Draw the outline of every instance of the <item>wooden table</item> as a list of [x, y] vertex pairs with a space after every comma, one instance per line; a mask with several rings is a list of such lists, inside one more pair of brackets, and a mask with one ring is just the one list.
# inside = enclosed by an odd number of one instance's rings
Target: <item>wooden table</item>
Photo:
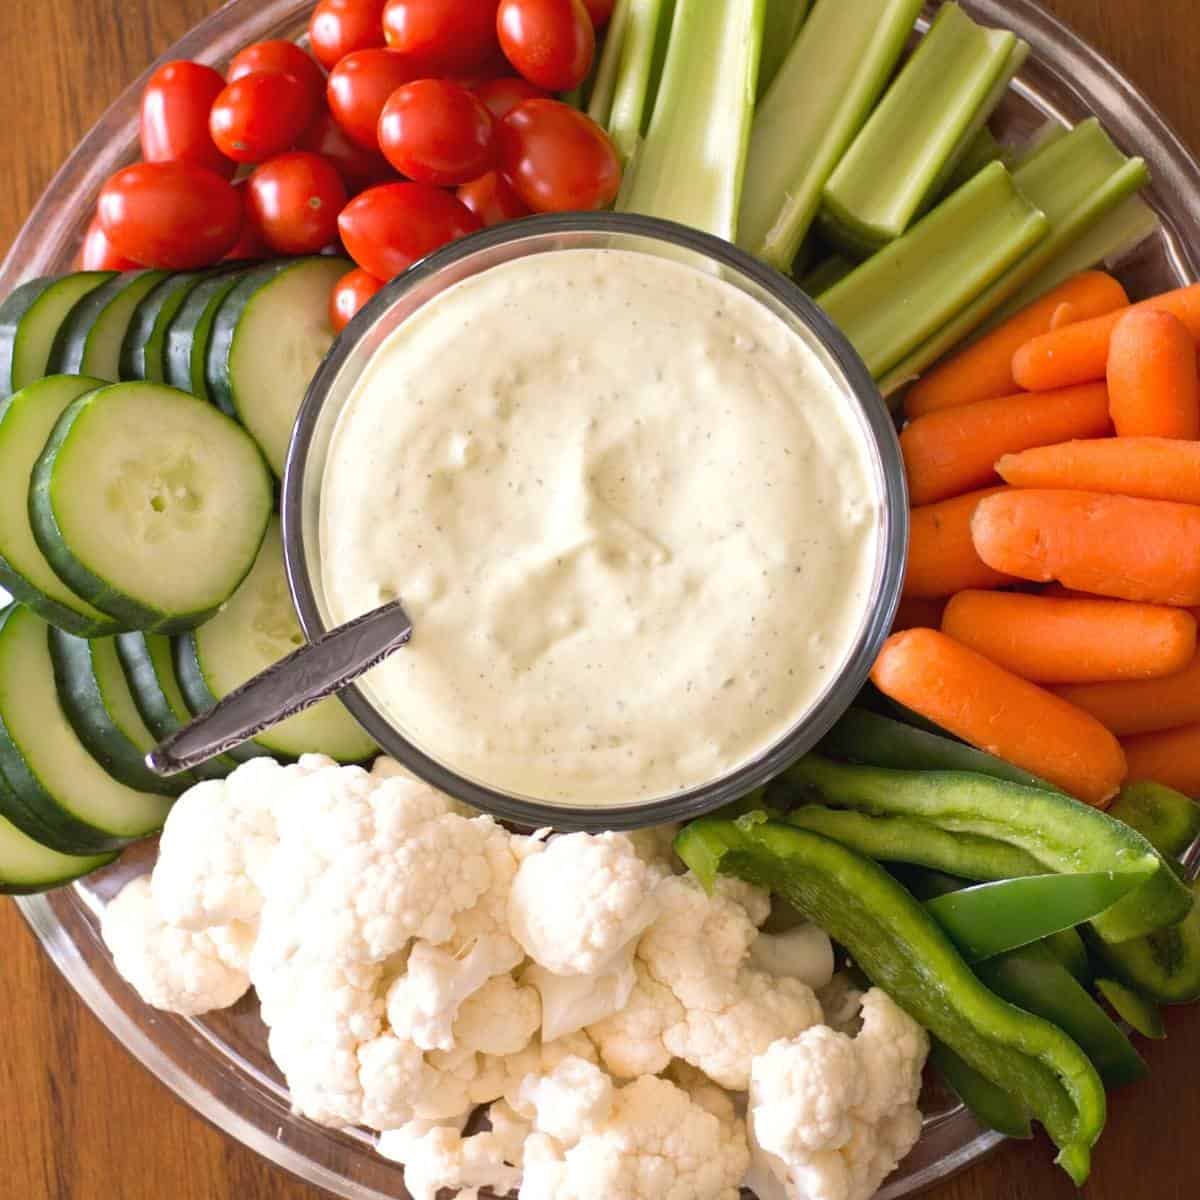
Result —
[[[11, 904], [0, 899], [0, 1024], [5, 1048], [0, 1058], [0, 1196], [22, 1200], [317, 1200], [318, 1190], [301, 1185], [210, 1128], [123, 1052], [58, 976]], [[218, 6], [213, 0], [19, 0], [6, 6], [0, 40], [0, 74], [9, 80], [10, 110], [0, 122], [0, 244], [7, 245], [60, 162], [126, 83], [198, 20]], [[1094, 1200], [1122, 1200], [1145, 1189], [1158, 1200], [1185, 1200], [1200, 1183], [1200, 1153], [1190, 1139], [1200, 1133], [1200, 1010], [1177, 1010], [1169, 1015], [1170, 1040], [1142, 1047], [1152, 1067], [1151, 1079], [1113, 1097], [1111, 1117], [1086, 1194]], [[1200, 149], [1200, 111], [1195, 104], [1195, 68], [1200, 55], [1200, 37], [1191, 0], [1048, 0], [1048, 5], [1118, 64], [1150, 95], [1191, 144]], [[985, 1162], [929, 1194], [937, 1200], [1045, 1200], [1075, 1195], [1044, 1140], [1005, 1147]]]

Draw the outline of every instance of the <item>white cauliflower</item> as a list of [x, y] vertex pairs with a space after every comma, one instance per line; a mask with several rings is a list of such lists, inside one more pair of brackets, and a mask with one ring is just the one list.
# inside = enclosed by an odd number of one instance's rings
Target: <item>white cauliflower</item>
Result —
[[526, 969], [522, 976], [523, 982], [536, 988], [541, 998], [542, 1028], [544, 1040], [551, 1041], [601, 1021], [624, 1010], [637, 983], [631, 944], [618, 962], [599, 975], [558, 975], [536, 964]]
[[674, 841], [681, 827], [679, 824], [667, 824], [628, 831], [626, 835], [632, 842], [637, 853], [649, 867], [655, 868], [666, 874], [681, 873], [684, 869], [682, 862], [674, 852]]
[[750, 964], [770, 974], [796, 978], [816, 991], [829, 985], [834, 973], [834, 954], [831, 941], [827, 934], [816, 925], [804, 922], [781, 934], [760, 933], [750, 946]]
[[253, 928], [233, 923], [198, 932], [182, 929], [165, 921], [154, 903], [150, 878], [144, 875], [128, 883], [106, 906], [101, 920], [101, 934], [122, 977], [133, 986], [144, 1002], [157, 1008], [187, 1016], [198, 1015], [235, 1004], [250, 986], [246, 966], [253, 940]]
[[651, 922], [658, 911], [654, 893], [661, 876], [645, 864], [626, 835], [611, 833], [595, 835], [577, 833], [553, 838], [543, 852], [526, 858], [518, 870], [510, 895], [508, 919], [512, 933], [535, 962], [560, 975], [596, 975], [602, 973]]
[[534, 1129], [566, 1144], [571, 1144], [583, 1134], [591, 1131], [608, 1118], [613, 1106], [614, 1090], [612, 1079], [592, 1063], [582, 1058], [571, 1056], [564, 1059], [547, 1074], [527, 1076], [521, 1084], [513, 1108], [519, 1114], [532, 1118]]
[[458, 1200], [476, 1200], [480, 1188], [488, 1187], [501, 1196], [517, 1188], [521, 1172], [505, 1162], [506, 1147], [502, 1140], [492, 1133], [481, 1133], [464, 1138], [460, 1130], [448, 1124], [434, 1124], [422, 1133], [416, 1133], [422, 1123], [416, 1123], [414, 1127], [381, 1135], [377, 1148], [384, 1156], [403, 1162], [405, 1186], [414, 1200], [435, 1200], [442, 1188], [456, 1190]]
[[583, 1059], [595, 1065], [600, 1060], [594, 1044], [584, 1032], [578, 1032], [549, 1042], [538, 1038], [517, 1054], [489, 1061], [498, 1065], [503, 1075], [503, 1083], [497, 1095], [502, 1095], [512, 1108], [516, 1108], [521, 1087], [527, 1077], [550, 1074], [563, 1060], [572, 1057]]
[[641, 961], [635, 961], [635, 985], [624, 1008], [608, 1017], [587, 1027], [587, 1033], [595, 1044], [605, 1067], [617, 1078], [633, 1079], [643, 1075], [656, 1075], [666, 1069], [672, 1057], [663, 1040], [664, 1032], [684, 1020], [684, 1009], [670, 989], [654, 979]]
[[413, 1111], [417, 1118], [440, 1121], [497, 1099], [503, 1094], [508, 1081], [505, 1069], [505, 1059], [476, 1053], [461, 1047], [453, 1051], [430, 1051], [425, 1056], [426, 1070], [420, 1089], [413, 1097]]
[[531, 1120], [521, 1115], [505, 1100], [501, 1099], [490, 1105], [487, 1114], [492, 1133], [500, 1142], [505, 1162], [518, 1167], [523, 1165], [525, 1141], [533, 1131], [533, 1125]]
[[826, 1024], [838, 1031], [853, 1036], [861, 1029], [861, 1009], [864, 993], [848, 971], [841, 971], [834, 974], [828, 984], [818, 990], [818, 998], [821, 1002]]
[[493, 1056], [507, 1056], [515, 1054], [527, 1047], [542, 1024], [541, 1018], [542, 1008], [538, 993], [533, 987], [520, 984], [509, 974], [498, 974], [489, 980], [460, 1006], [454, 1026], [454, 1040], [465, 1049]]

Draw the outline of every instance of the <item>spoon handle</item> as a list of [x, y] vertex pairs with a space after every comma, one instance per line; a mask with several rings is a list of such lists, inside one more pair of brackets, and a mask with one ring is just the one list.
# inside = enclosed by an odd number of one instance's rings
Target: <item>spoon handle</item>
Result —
[[336, 629], [287, 656], [224, 697], [220, 702], [163, 741], [146, 756], [146, 765], [158, 775], [170, 776], [195, 766], [238, 745], [337, 692], [402, 647], [412, 636], [412, 624], [399, 601], [394, 601]]

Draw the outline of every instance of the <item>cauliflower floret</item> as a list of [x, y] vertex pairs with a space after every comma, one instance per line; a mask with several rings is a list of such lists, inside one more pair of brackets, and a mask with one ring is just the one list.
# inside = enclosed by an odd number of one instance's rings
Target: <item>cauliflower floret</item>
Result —
[[732, 1095], [717, 1085], [703, 1072], [682, 1060], [676, 1059], [671, 1062], [665, 1074], [668, 1079], [686, 1092], [693, 1102], [720, 1119], [723, 1123], [732, 1124], [739, 1116]]
[[647, 865], [658, 870], [664, 874], [674, 874], [684, 871], [683, 863], [674, 852], [674, 841], [682, 825], [676, 823], [642, 828], [627, 832], [627, 836], [633, 844], [637, 854]]
[[622, 1012], [637, 984], [631, 944], [618, 962], [600, 975], [558, 975], [538, 965], [530, 966], [522, 975], [523, 982], [537, 989], [541, 999], [543, 1037], [549, 1042]]
[[518, 1054], [488, 1060], [497, 1064], [503, 1073], [504, 1081], [499, 1093], [512, 1107], [516, 1108], [521, 1086], [528, 1076], [550, 1074], [565, 1058], [576, 1057], [598, 1065], [599, 1057], [595, 1046], [585, 1033], [578, 1032], [549, 1042], [537, 1038]]
[[714, 893], [734, 902], [744, 909], [755, 926], [760, 927], [766, 922], [770, 915], [772, 905], [770, 893], [761, 887], [732, 876], [719, 876], [714, 883]]
[[588, 1026], [587, 1033], [595, 1044], [605, 1067], [618, 1078], [633, 1079], [641, 1075], [658, 1075], [668, 1066], [672, 1055], [663, 1042], [664, 1032], [684, 1019], [684, 1010], [672, 991], [655, 980], [641, 961], [635, 963], [635, 985], [624, 1008], [603, 1020]]
[[490, 870], [490, 884], [473, 905], [455, 915], [453, 932], [446, 946], [452, 952], [456, 952], [480, 937], [505, 937], [510, 943], [519, 961], [525, 954], [512, 937], [508, 919], [509, 898], [518, 869], [524, 859], [544, 850], [544, 843], [536, 838], [512, 835], [494, 823], [482, 849]]
[[540, 1026], [542, 1008], [538, 993], [533, 987], [520, 985], [510, 974], [500, 974], [493, 977], [460, 1006], [453, 1030], [455, 1041], [466, 1049], [493, 1056], [509, 1056], [527, 1047]]
[[246, 965], [253, 939], [253, 928], [233, 923], [197, 933], [166, 923], [154, 903], [150, 878], [144, 875], [128, 883], [105, 907], [100, 930], [120, 975], [130, 983], [145, 1002], [157, 1008], [187, 1016], [198, 1015], [235, 1004], [250, 986]]
[[871, 988], [861, 1001], [862, 1028], [855, 1041], [866, 1071], [867, 1089], [860, 1113], [866, 1121], [876, 1121], [897, 1109], [915, 1106], [921, 1090], [922, 1072], [929, 1050], [929, 1035], [880, 988]]
[[824, 1013], [826, 1024], [838, 1031], [854, 1037], [861, 1028], [861, 1009], [864, 993], [848, 971], [842, 971], [834, 974], [828, 984], [816, 991]]
[[413, 1096], [413, 1112], [418, 1118], [441, 1121], [463, 1111], [498, 1099], [503, 1093], [508, 1082], [503, 1059], [468, 1051], [461, 1047], [453, 1051], [430, 1051], [424, 1056], [427, 1068], [420, 1091]]
[[546, 1134], [565, 1144], [570, 1144], [608, 1118], [613, 1105], [614, 1091], [612, 1079], [590, 1061], [571, 1056], [564, 1059], [547, 1075], [527, 1076], [522, 1082], [513, 1108], [520, 1114], [533, 1117], [533, 1126], [537, 1132]]
[[501, 1144], [504, 1161], [514, 1166], [523, 1166], [525, 1141], [533, 1131], [532, 1121], [522, 1116], [505, 1100], [499, 1100], [490, 1105], [487, 1113], [491, 1131]]
[[449, 1125], [435, 1124], [419, 1137], [407, 1130], [397, 1137], [384, 1133], [377, 1147], [384, 1156], [403, 1162], [405, 1185], [413, 1200], [435, 1200], [442, 1188], [455, 1190], [458, 1200], [477, 1200], [479, 1189], [486, 1187], [502, 1196], [518, 1187], [521, 1172], [504, 1161], [505, 1144], [492, 1133], [481, 1133], [464, 1138], [459, 1130]]
[[532, 855], [522, 863], [511, 888], [508, 917], [512, 933], [534, 961], [559, 975], [596, 975], [602, 973], [649, 924], [658, 912], [654, 892], [660, 877], [641, 860], [628, 836], [611, 833], [596, 835], [577, 833], [553, 838], [542, 853]]
[[783, 933], [777, 934], [760, 933], [750, 947], [750, 964], [772, 975], [797, 978], [816, 991], [830, 984], [834, 970], [834, 955], [831, 941], [827, 934], [816, 925], [805, 922]]
[[609, 1119], [568, 1146], [545, 1134], [533, 1133], [525, 1144], [525, 1174], [519, 1200], [613, 1200], [617, 1197], [653, 1197], [657, 1200], [735, 1200], [750, 1157], [742, 1122], [726, 1123], [693, 1102], [684, 1091], [664, 1079], [646, 1075], [616, 1091]]

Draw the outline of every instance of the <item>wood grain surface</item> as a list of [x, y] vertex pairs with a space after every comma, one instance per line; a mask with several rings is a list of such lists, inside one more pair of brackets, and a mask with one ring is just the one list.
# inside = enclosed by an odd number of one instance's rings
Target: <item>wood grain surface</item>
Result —
[[[0, 1197], [12, 1200], [314, 1200], [323, 1193], [300, 1184], [210, 1128], [124, 1053], [69, 989], [40, 951], [11, 903], [0, 901]], [[11, 81], [13, 105], [0, 121], [0, 244], [7, 245], [60, 162], [103, 110], [144, 66], [218, 4], [211, 0], [10, 0], [0, 26], [0, 76]], [[1151, 1078], [1113, 1097], [1110, 1120], [1085, 1195], [1092, 1200], [1124, 1200], [1141, 1192], [1162, 1200], [1196, 1197], [1200, 1176], [1200, 1086], [1200, 1009], [1172, 1011], [1167, 1042], [1143, 1046], [1152, 1068]], [[1195, 101], [1200, 42], [1194, 0], [1046, 0], [1049, 7], [1120, 66], [1150, 95], [1193, 148], [1200, 149], [1200, 110]], [[1050, 1200], [1075, 1194], [1044, 1140], [1004, 1147], [986, 1161], [927, 1194], [937, 1200]]]

